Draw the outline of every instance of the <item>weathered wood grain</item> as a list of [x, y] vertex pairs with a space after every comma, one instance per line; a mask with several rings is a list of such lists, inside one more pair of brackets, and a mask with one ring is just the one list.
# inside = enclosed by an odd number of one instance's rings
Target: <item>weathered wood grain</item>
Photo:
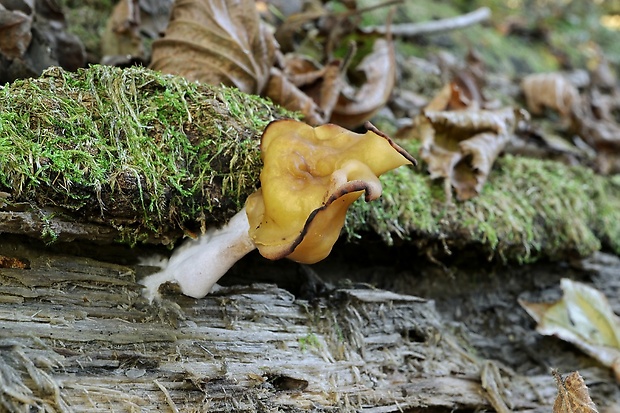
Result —
[[[480, 371], [484, 361], [475, 359], [448, 331], [430, 300], [373, 289], [341, 289], [310, 301], [297, 299], [289, 292], [269, 283], [228, 287], [199, 301], [169, 292], [158, 305], [151, 305], [142, 298], [136, 268], [3, 243], [0, 254], [29, 262], [29, 268], [0, 268], [0, 411], [25, 412], [38, 409], [51, 412], [146, 411], [350, 411], [393, 412], [419, 408], [466, 409], [492, 408], [481, 382]], [[547, 410], [555, 393], [550, 377], [525, 378], [504, 373], [498, 379], [509, 390], [500, 396], [509, 406], [522, 411]]]

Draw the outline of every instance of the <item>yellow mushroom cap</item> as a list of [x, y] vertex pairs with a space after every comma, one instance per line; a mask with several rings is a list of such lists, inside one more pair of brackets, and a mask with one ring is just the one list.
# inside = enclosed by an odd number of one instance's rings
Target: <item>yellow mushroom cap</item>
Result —
[[301, 263], [314, 263], [326, 258], [340, 234], [348, 207], [366, 191], [366, 202], [378, 198], [381, 194], [382, 188], [378, 176], [399, 166], [415, 163], [415, 159], [386, 136], [375, 130], [358, 134], [333, 124], [324, 125], [314, 128], [302, 122], [291, 120], [273, 121], [264, 131], [261, 143], [261, 155], [264, 165], [260, 177], [262, 187], [246, 200], [246, 210], [250, 227], [249, 234], [262, 256], [271, 259], [288, 258]]

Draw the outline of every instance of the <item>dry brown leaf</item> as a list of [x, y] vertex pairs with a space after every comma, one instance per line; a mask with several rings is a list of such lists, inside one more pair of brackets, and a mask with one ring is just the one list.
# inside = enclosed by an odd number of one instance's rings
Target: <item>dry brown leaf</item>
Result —
[[274, 102], [291, 110], [296, 110], [302, 113], [306, 122], [315, 126], [326, 122], [330, 115], [336, 102], [342, 86], [339, 61], [334, 61], [326, 66], [322, 66], [308, 57], [291, 53], [282, 57], [278, 56], [279, 66], [283, 68], [281, 72], [278, 68], [272, 68], [272, 77], [269, 81], [265, 94]]
[[102, 64], [122, 66], [137, 62], [148, 62], [150, 58], [151, 42], [161, 37], [164, 33], [169, 21], [173, 0], [120, 0], [114, 8], [107, 22], [101, 41]]
[[532, 74], [525, 77], [521, 82], [521, 86], [525, 96], [528, 110], [535, 115], [542, 114], [543, 110], [547, 108], [557, 111], [563, 117], [568, 119], [575, 105], [579, 105], [580, 97], [578, 90], [561, 74], [553, 72], [555, 73]]
[[[270, 80], [266, 95], [276, 102], [292, 110], [301, 110], [307, 122], [314, 124], [330, 121], [349, 128], [361, 125], [386, 104], [394, 87], [396, 64], [391, 37], [378, 39], [376, 34], [363, 33], [357, 30], [361, 13], [374, 8], [388, 6], [389, 2], [358, 10], [355, 2], [348, 3], [348, 10], [335, 13], [329, 10], [320, 2], [307, 2], [308, 7], [304, 12], [291, 15], [277, 30], [275, 35], [286, 55], [278, 61], [279, 76], [285, 77]], [[372, 51], [364, 55], [355, 69], [349, 72], [349, 65], [360, 43], [372, 45]], [[335, 58], [337, 46], [349, 44], [348, 53], [343, 59]], [[348, 83], [346, 77], [360, 79], [355, 85]], [[310, 98], [315, 104], [310, 103], [303, 94]], [[298, 43], [296, 39], [305, 39]], [[300, 90], [292, 90], [293, 86]]]
[[484, 99], [482, 95], [482, 92], [471, 73], [466, 71], [463, 71], [456, 74], [451, 84], [453, 91], [451, 105], [453, 106], [453, 110], [466, 109], [464, 108], [473, 109], [478, 109], [483, 107]]
[[271, 74], [264, 94], [270, 98], [275, 103], [290, 110], [301, 112], [304, 116], [304, 121], [313, 126], [317, 126], [326, 122], [326, 118], [321, 109], [312, 98], [303, 92], [294, 84], [278, 69], [274, 67], [271, 70]]
[[425, 106], [424, 110], [429, 111], [442, 111], [450, 109], [450, 104], [453, 98], [454, 89], [452, 82], [451, 82], [444, 85], [440, 90]]
[[485, 182], [490, 173], [495, 160], [511, 138], [511, 135], [507, 133], [481, 133], [459, 143], [460, 150], [463, 155], [458, 161], [454, 167], [450, 179], [458, 195], [459, 199], [469, 199], [475, 197], [480, 193]]
[[450, 111], [470, 109], [473, 110], [480, 109], [482, 98], [478, 91], [466, 76], [457, 76], [454, 80], [446, 84], [433, 98], [426, 106], [424, 110], [439, 111]]
[[380, 109], [384, 106], [390, 97], [395, 84], [396, 74], [396, 66], [393, 42], [389, 39], [377, 39], [374, 44], [373, 51], [362, 59], [356, 70], [364, 74], [365, 82], [351, 94], [342, 93], [333, 111], [330, 121], [349, 128], [356, 127], [368, 120]]
[[587, 386], [581, 375], [577, 371], [570, 373], [564, 380], [561, 376], [555, 369], [552, 372], [557, 384], [558, 390], [558, 394], [554, 403], [553, 409], [553, 413], [598, 413], [596, 406], [590, 397]]
[[315, 3], [309, 2], [310, 10], [306, 10], [300, 13], [296, 13], [290, 16], [280, 25], [278, 27], [274, 35], [280, 46], [282, 51], [286, 53], [294, 51], [295, 47], [294, 40], [299, 37], [298, 34], [303, 31], [303, 27], [314, 20], [318, 19], [327, 15], [328, 11], [321, 6]]
[[291, 83], [298, 87], [306, 86], [318, 81], [325, 75], [326, 68], [321, 66], [320, 64], [307, 56], [291, 53], [282, 57], [279, 64], [282, 69], [282, 72]]
[[86, 53], [83, 45], [78, 37], [66, 31], [67, 27], [65, 17], [58, 1], [14, 0], [1, 0], [0, 5], [0, 56], [5, 58], [0, 60], [0, 84], [23, 78], [39, 76], [43, 70], [51, 66], [59, 66], [72, 71], [84, 66], [86, 59]]
[[190, 79], [212, 84], [223, 84], [237, 87], [247, 93], [260, 93], [266, 87], [275, 58], [276, 43], [272, 35], [261, 22], [253, 0], [177, 0], [174, 5], [170, 22], [163, 39], [154, 42], [151, 67], [164, 72], [181, 75]]
[[327, 64], [324, 68], [322, 78], [317, 82], [301, 89], [302, 91], [314, 100], [320, 108], [326, 119], [330, 119], [337, 103], [340, 95], [345, 85], [343, 78], [343, 71], [341, 63], [338, 59]]
[[450, 61], [446, 61], [444, 70], [451, 73], [451, 81], [444, 86], [426, 106], [426, 110], [442, 111], [451, 110], [449, 111], [471, 109], [469, 110], [499, 108], [494, 102], [490, 104], [484, 96], [483, 92], [483, 88], [485, 84], [486, 71], [479, 55], [474, 50], [470, 50], [466, 56], [466, 66]]
[[[318, 102], [326, 118], [332, 119], [334, 110], [336, 109], [339, 98], [344, 87], [344, 82], [342, 72], [341, 62], [336, 60], [329, 63], [325, 66], [325, 73], [324, 75], [318, 91]], [[313, 99], [317, 102], [317, 97]]]
[[615, 89], [617, 85], [617, 77], [609, 61], [601, 47], [593, 41], [589, 41], [584, 50], [587, 59], [586, 66], [590, 74], [591, 86], [598, 88], [609, 90]]
[[269, 81], [265, 94], [274, 102], [291, 110], [297, 110], [303, 113], [305, 121], [312, 125], [318, 125], [327, 121], [330, 117], [343, 87], [342, 70], [342, 63], [338, 60], [331, 61], [323, 67], [308, 57], [290, 54], [279, 59], [279, 65], [284, 68], [282, 72], [277, 68], [272, 68], [272, 77]]
[[167, 26], [170, 19], [170, 15], [174, 0], [139, 0], [140, 10], [140, 30], [143, 36], [149, 39], [156, 39], [164, 35]]
[[510, 139], [516, 123], [516, 117], [513, 109], [507, 108], [496, 111], [474, 110], [448, 111], [425, 111], [416, 118], [417, 133], [422, 142], [421, 156], [428, 165], [428, 170], [432, 178], [446, 178], [455, 189], [459, 200], [469, 199], [480, 193], [495, 160]]
[[577, 133], [582, 139], [596, 151], [596, 155], [595, 166], [597, 171], [602, 174], [611, 174], [620, 172], [620, 125], [614, 122], [607, 120], [599, 120], [589, 117], [584, 117], [575, 118], [574, 122], [577, 126]]
[[593, 89], [588, 95], [584, 95], [580, 106], [574, 110], [572, 118], [572, 131], [581, 137], [596, 153], [595, 166], [598, 172], [605, 174], [611, 174], [620, 172], [620, 125], [613, 115], [620, 108], [620, 104], [614, 96], [604, 95]]

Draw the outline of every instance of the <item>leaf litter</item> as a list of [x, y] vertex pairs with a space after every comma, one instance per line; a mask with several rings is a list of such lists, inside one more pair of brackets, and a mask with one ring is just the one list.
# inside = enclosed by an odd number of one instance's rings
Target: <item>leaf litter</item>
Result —
[[591, 357], [597, 360], [602, 364], [612, 369], [618, 382], [620, 382], [620, 319], [613, 311], [605, 295], [596, 289], [585, 284], [565, 278], [560, 281], [563, 294], [562, 299], [553, 303], [535, 303], [519, 300], [520, 304], [538, 324], [536, 330], [543, 335], [551, 335], [573, 344]]
[[[265, 23], [261, 20], [254, 1], [209, 1], [185, 0], [174, 3], [170, 23], [163, 38], [156, 41], [153, 46], [152, 68], [208, 83], [235, 86], [248, 93], [262, 93], [278, 104], [303, 113], [308, 124], [317, 125], [331, 121], [346, 127], [360, 126], [387, 103], [395, 84], [396, 67], [392, 37], [360, 32], [358, 27], [359, 15], [365, 10], [357, 10], [355, 3], [346, 3], [350, 9], [339, 13], [332, 13], [321, 7], [305, 12], [293, 14], [272, 33]], [[304, 40], [296, 43], [296, 37]], [[352, 81], [356, 77], [362, 81]]]

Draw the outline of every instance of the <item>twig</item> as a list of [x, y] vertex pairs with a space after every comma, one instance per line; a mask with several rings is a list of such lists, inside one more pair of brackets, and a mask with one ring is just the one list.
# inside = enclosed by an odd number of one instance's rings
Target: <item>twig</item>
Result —
[[[413, 37], [421, 35], [438, 33], [456, 30], [486, 21], [491, 17], [491, 10], [487, 7], [482, 7], [472, 12], [455, 17], [418, 23], [407, 23], [392, 25], [390, 29], [392, 35], [403, 37]], [[365, 31], [372, 32], [377, 32], [384, 35], [388, 30], [387, 26], [373, 26], [364, 28]]]
[[161, 384], [156, 378], [153, 383], [164, 393], [165, 399], [167, 403], [173, 412], [174, 413], [179, 413], [179, 409], [178, 408], [172, 399], [172, 398], [169, 392], [166, 387]]

